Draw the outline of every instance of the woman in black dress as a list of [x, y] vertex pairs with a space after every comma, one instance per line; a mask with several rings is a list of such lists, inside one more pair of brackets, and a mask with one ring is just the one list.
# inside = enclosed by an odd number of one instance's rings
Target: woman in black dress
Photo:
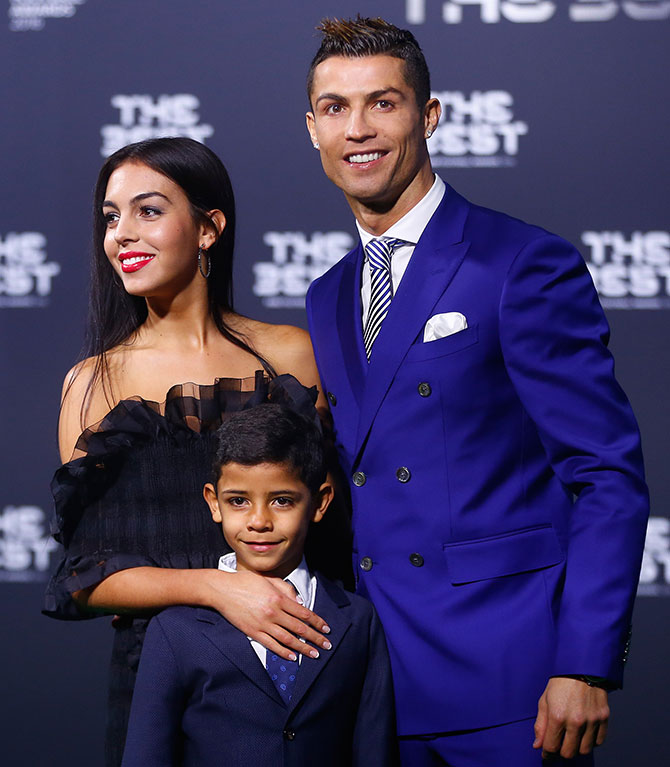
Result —
[[188, 138], [146, 140], [119, 150], [104, 163], [97, 182], [94, 204], [94, 254], [87, 339], [84, 357], [65, 378], [59, 425], [59, 443], [63, 465], [54, 476], [57, 538], [65, 545], [65, 556], [48, 588], [44, 612], [56, 618], [75, 619], [100, 614], [117, 614], [111, 670], [106, 763], [115, 766], [121, 762], [127, 717], [147, 616], [172, 604], [204, 605], [218, 610], [244, 633], [288, 658], [290, 652], [316, 652], [294, 636], [301, 635], [320, 648], [327, 647], [322, 619], [299, 605], [279, 584], [248, 573], [229, 574], [214, 569], [225, 545], [205, 506], [201, 489], [207, 480], [213, 433], [227, 413], [268, 399], [289, 401], [298, 409], [310, 410], [318, 378], [308, 334], [298, 328], [265, 324], [237, 315], [232, 308], [232, 256], [235, 222], [234, 199], [228, 176], [220, 160], [208, 148]]

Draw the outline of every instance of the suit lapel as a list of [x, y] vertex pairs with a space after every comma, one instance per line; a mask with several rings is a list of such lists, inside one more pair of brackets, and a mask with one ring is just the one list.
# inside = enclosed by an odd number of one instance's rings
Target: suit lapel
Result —
[[198, 617], [203, 623], [202, 631], [205, 637], [233, 664], [252, 682], [281, 706], [285, 706], [266, 670], [263, 666], [246, 636], [219, 615], [208, 610], [198, 610]]
[[329, 650], [321, 650], [318, 660], [303, 657], [297, 676], [296, 684], [290, 708], [297, 706], [319, 676], [335, 655], [342, 640], [352, 623], [340, 608], [350, 604], [345, 592], [340, 588], [317, 576], [318, 581], [314, 612], [325, 617], [332, 632], [327, 636], [333, 647]]
[[361, 407], [356, 444], [356, 463], [379, 408], [407, 351], [421, 331], [437, 302], [448, 286], [463, 260], [470, 244], [463, 240], [463, 228], [470, 205], [448, 185], [444, 198], [422, 234], [375, 342], [367, 372], [365, 391]]
[[340, 282], [337, 304], [337, 323], [338, 335], [347, 374], [351, 388], [360, 407], [365, 380], [367, 364], [363, 342], [363, 334], [361, 316], [360, 294], [361, 284], [361, 271], [363, 259], [363, 250], [359, 240], [358, 247], [346, 257]]

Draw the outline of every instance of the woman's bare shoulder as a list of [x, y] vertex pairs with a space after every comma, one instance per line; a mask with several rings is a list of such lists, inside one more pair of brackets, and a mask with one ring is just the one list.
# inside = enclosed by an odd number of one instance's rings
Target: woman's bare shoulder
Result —
[[295, 326], [284, 324], [272, 324], [237, 315], [230, 323], [231, 328], [242, 335], [245, 339], [259, 354], [272, 363], [277, 372], [293, 372], [289, 367], [296, 362], [313, 361], [313, 352], [309, 334], [303, 329]]
[[[63, 461], [69, 460], [72, 456], [78, 439], [84, 429], [102, 420], [113, 406], [113, 388], [110, 384], [108, 375], [106, 385], [102, 380], [101, 361], [96, 357], [89, 357], [75, 364], [67, 373], [63, 382], [58, 430], [60, 454]], [[107, 353], [107, 363], [114, 365], [115, 356], [114, 351]]]

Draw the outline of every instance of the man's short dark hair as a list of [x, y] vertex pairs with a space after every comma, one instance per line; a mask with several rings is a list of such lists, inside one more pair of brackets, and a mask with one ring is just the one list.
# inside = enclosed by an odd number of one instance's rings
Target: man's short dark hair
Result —
[[218, 444], [213, 464], [214, 484], [218, 481], [223, 466], [230, 463], [252, 466], [264, 463], [285, 464], [297, 474], [314, 496], [326, 479], [327, 469], [322, 434], [314, 422], [283, 405], [270, 403], [265, 403], [249, 409], [234, 413], [227, 418], [216, 432]]
[[407, 83], [414, 91], [417, 104], [421, 110], [430, 98], [430, 74], [421, 48], [411, 32], [399, 28], [380, 18], [365, 18], [358, 15], [356, 19], [323, 19], [317, 28], [324, 35], [321, 44], [311, 63], [307, 79], [307, 94], [311, 104], [315, 68], [326, 59], [335, 56], [354, 58], [382, 54], [401, 59], [405, 62], [405, 78]]

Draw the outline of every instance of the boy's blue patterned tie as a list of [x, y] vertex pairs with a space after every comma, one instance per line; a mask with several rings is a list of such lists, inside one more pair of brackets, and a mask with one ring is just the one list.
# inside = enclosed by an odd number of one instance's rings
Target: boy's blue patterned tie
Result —
[[268, 650], [266, 653], [266, 668], [279, 693], [286, 705], [290, 703], [295, 685], [299, 665], [298, 661], [288, 661]]

